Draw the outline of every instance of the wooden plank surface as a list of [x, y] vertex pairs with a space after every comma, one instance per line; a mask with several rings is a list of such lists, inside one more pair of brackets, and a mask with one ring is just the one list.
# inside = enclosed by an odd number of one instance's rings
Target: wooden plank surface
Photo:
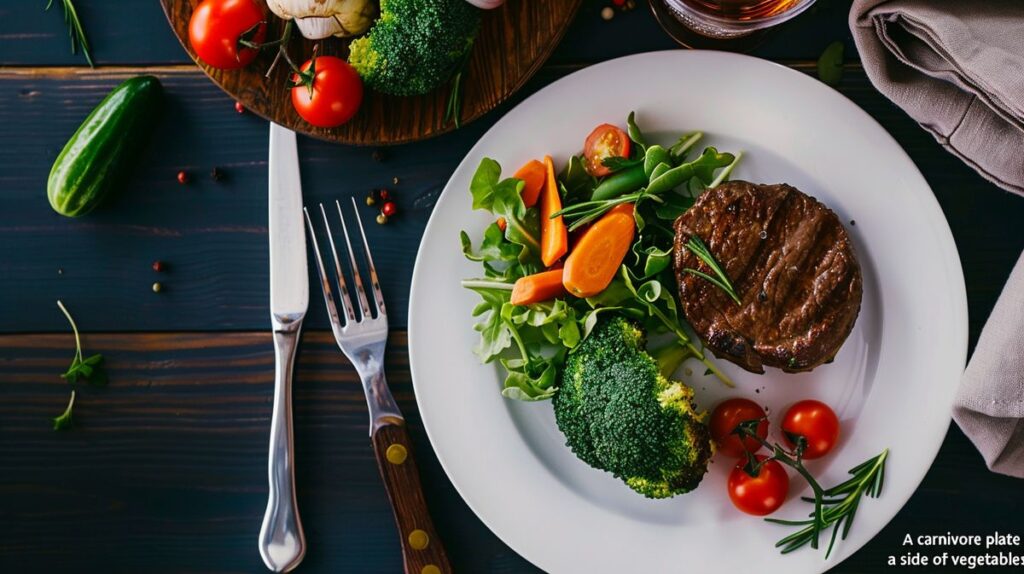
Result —
[[[86, 30], [98, 65], [147, 65], [192, 63], [173, 35], [157, 0], [112, 1], [108, 0], [74, 0]], [[555, 64], [594, 62], [634, 53], [675, 48], [675, 44], [649, 15], [644, 0], [638, 0], [639, 7], [632, 12], [619, 14], [610, 22], [603, 21], [599, 11], [610, 2], [603, 0], [584, 0], [581, 12], [550, 61]], [[10, 1], [0, 3], [0, 66], [40, 66], [85, 65], [85, 58], [71, 54], [58, 2], [49, 12], [43, 12], [46, 0]], [[754, 51], [756, 55], [770, 59], [814, 59], [832, 41], [849, 38], [846, 22], [849, 0], [828, 0], [819, 3], [787, 25]], [[851, 40], [847, 48], [852, 51], [853, 45]]]
[[[0, 366], [4, 373], [0, 406], [0, 571], [14, 573], [16, 565], [31, 564], [34, 572], [262, 572], [255, 542], [266, 499], [266, 451], [271, 401], [273, 356], [270, 335], [260, 333], [87, 334], [83, 346], [106, 356], [112, 380], [107, 388], [81, 387], [75, 410], [77, 429], [61, 433], [50, 430], [50, 418], [63, 410], [70, 386], [57, 375], [67, 366], [71, 335], [0, 336]], [[401, 569], [401, 554], [390, 511], [373, 456], [363, 395], [357, 377], [326, 332], [309, 332], [303, 339], [296, 378], [295, 409], [299, 501], [310, 547], [301, 572], [393, 573]], [[888, 527], [865, 548], [834, 571], [840, 573], [883, 573], [885, 556], [900, 552], [903, 534], [953, 530], [961, 534], [1019, 529], [1019, 516], [1010, 501], [1021, 501], [1019, 481], [990, 474], [968, 441], [954, 428], [921, 488]], [[446, 479], [427, 442], [415, 404], [408, 371], [405, 333], [392, 335], [387, 362], [389, 381], [409, 424], [419, 460], [427, 499], [456, 571], [469, 573], [536, 572], [534, 568], [503, 545], [473, 516]]]
[[[0, 252], [0, 301], [19, 301], [0, 312], [0, 332], [64, 330], [65, 324], [53, 301], [63, 297], [90, 331], [249, 330], [266, 328], [269, 279], [266, 246], [266, 122], [249, 114], [238, 116], [230, 100], [193, 67], [166, 67], [147, 70], [161, 78], [168, 94], [166, 110], [147, 152], [123, 192], [102, 209], [74, 221], [54, 214], [45, 199], [45, 182], [52, 160], [83, 117], [119, 81], [138, 72], [133, 69], [0, 69], [0, 92], [14, 95], [0, 99], [0, 115], [7, 127], [0, 135]], [[539, 88], [579, 67], [550, 65], [510, 102], [465, 128], [434, 140], [387, 149], [383, 163], [373, 160], [371, 150], [300, 139], [305, 199], [310, 203], [365, 196], [372, 188], [385, 186], [395, 191], [400, 214], [385, 226], [370, 225], [369, 231], [395, 327], [405, 327], [409, 285], [417, 246], [435, 198], [467, 150], [511, 106]], [[968, 287], [972, 333], [979, 329], [1024, 244], [1018, 223], [1024, 219], [1024, 202], [987, 182], [944, 150], [925, 132], [872, 88], [860, 67], [850, 66], [839, 90], [875, 117], [904, 147], [929, 181], [946, 215], [960, 249]], [[312, 305], [309, 327], [328, 328], [322, 306]], [[181, 187], [174, 177], [180, 168], [190, 171], [194, 182]], [[148, 268], [155, 258], [167, 262], [168, 272], [156, 275]], [[223, 169], [227, 179], [217, 184], [207, 176], [215, 165]], [[157, 296], [149, 286], [159, 279], [167, 288]], [[799, 64], [796, 69], [813, 74], [813, 65]], [[885, 185], [885, 174], [878, 174], [879, 185]]]

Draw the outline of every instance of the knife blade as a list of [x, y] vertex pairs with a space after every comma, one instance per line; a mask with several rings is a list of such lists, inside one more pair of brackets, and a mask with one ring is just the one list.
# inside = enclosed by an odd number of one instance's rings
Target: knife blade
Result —
[[270, 301], [275, 357], [275, 380], [271, 421], [268, 466], [269, 489], [268, 502], [259, 536], [259, 550], [266, 566], [273, 572], [289, 572], [303, 560], [306, 544], [296, 499], [292, 394], [292, 379], [296, 352], [303, 319], [308, 307], [309, 291], [300, 175], [295, 133], [271, 122], [269, 142], [269, 207], [268, 228], [270, 255]]
[[308, 309], [309, 291], [300, 173], [295, 132], [271, 122], [269, 144], [269, 219], [268, 228], [270, 244], [270, 311], [275, 320], [287, 323], [301, 319]]

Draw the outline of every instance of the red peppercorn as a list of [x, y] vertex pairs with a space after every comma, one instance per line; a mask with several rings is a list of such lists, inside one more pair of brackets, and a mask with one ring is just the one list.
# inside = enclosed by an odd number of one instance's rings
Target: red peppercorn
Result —
[[388, 190], [383, 188], [379, 190], [379, 196], [382, 201], [388, 201], [390, 197], [390, 194]]
[[182, 170], [177, 173], [177, 179], [178, 183], [183, 185], [189, 182], [189, 176], [187, 172]]
[[245, 113], [246, 109], [240, 101], [236, 101], [234, 105], [234, 107], [237, 113], [241, 114]]
[[381, 211], [385, 216], [390, 217], [394, 215], [397, 211], [397, 207], [394, 202], [388, 201], [383, 206]]
[[164, 264], [161, 260], [157, 260], [152, 263], [152, 267], [153, 271], [158, 272], [162, 272], [164, 269]]

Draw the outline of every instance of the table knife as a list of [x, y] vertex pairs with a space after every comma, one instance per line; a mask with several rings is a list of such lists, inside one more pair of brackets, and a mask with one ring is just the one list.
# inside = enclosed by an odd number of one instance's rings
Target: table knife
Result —
[[292, 398], [292, 379], [295, 356], [302, 323], [308, 307], [309, 291], [300, 175], [295, 132], [271, 122], [269, 141], [269, 217], [270, 305], [275, 355], [275, 379], [268, 462], [269, 486], [268, 503], [259, 537], [259, 550], [266, 566], [273, 572], [289, 572], [303, 560], [306, 545], [297, 505], [295, 488]]

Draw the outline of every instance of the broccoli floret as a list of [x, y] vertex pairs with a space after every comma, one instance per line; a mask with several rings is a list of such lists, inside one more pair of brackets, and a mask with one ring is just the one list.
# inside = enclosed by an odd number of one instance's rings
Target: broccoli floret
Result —
[[559, 391], [552, 400], [557, 423], [567, 440], [567, 445], [582, 460], [593, 467], [610, 472], [634, 490], [650, 498], [664, 498], [694, 490], [703, 477], [712, 453], [710, 435], [702, 415], [692, 407], [693, 390], [681, 383], [667, 379], [659, 373], [657, 362], [645, 351], [646, 335], [638, 324], [617, 315], [599, 323], [588, 337], [567, 357]]
[[380, 16], [366, 36], [353, 41], [350, 45], [349, 62], [369, 86], [383, 93], [402, 96], [423, 94], [433, 89], [449, 78], [471, 49], [480, 20], [480, 11], [464, 0], [380, 0]]

